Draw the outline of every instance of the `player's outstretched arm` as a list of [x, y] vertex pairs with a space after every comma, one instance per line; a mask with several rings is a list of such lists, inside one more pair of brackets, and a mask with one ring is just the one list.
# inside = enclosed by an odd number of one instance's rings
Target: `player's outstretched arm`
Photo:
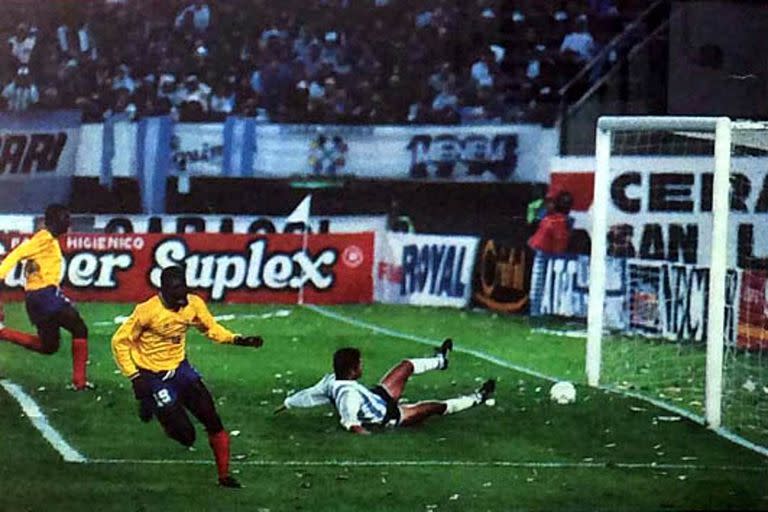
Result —
[[237, 343], [239, 337], [240, 340], [250, 338], [251, 342], [248, 342], [248, 346], [256, 347], [262, 345], [256, 345], [255, 337], [243, 337], [237, 335], [218, 323], [209, 310], [203, 299], [198, 296], [193, 294], [188, 294], [189, 304], [195, 309], [195, 318], [191, 324], [207, 337], [213, 341], [219, 343]]
[[298, 391], [286, 397], [282, 405], [275, 410], [275, 414], [293, 408], [309, 408], [330, 403], [332, 395], [331, 388], [334, 379], [333, 374], [327, 374], [313, 386]]

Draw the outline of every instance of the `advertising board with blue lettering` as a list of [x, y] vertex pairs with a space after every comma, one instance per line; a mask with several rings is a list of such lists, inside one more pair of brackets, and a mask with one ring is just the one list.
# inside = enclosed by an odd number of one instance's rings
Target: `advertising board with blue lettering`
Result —
[[470, 298], [472, 283], [472, 275], [479, 239], [474, 237], [391, 233], [387, 233], [382, 239], [380, 246], [380, 256], [375, 273], [375, 300], [379, 302], [431, 306], [466, 307]]
[[[531, 302], [530, 312], [532, 316], [556, 316], [586, 319], [589, 295], [589, 257], [585, 255], [548, 255], [544, 253], [538, 253], [534, 260], [531, 282], [530, 298]], [[608, 328], [621, 329], [626, 328], [626, 297], [627, 293], [626, 258], [608, 258], [606, 264], [606, 294], [604, 312], [604, 320]]]

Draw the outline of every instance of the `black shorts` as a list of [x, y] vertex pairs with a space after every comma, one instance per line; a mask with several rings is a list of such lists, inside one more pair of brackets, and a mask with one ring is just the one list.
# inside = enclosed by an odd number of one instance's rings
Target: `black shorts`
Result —
[[54, 315], [63, 309], [72, 307], [72, 304], [59, 288], [55, 286], [49, 286], [41, 289], [25, 292], [25, 305], [30, 322], [37, 326], [44, 323]]
[[375, 394], [383, 398], [386, 404], [386, 414], [381, 424], [385, 426], [396, 426], [400, 423], [401, 415], [397, 401], [393, 399], [387, 390], [382, 385], [377, 385], [369, 389]]

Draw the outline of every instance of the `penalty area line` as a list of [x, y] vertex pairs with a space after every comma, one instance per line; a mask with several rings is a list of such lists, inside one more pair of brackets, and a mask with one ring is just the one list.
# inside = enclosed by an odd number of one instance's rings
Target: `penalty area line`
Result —
[[16, 401], [21, 407], [24, 414], [47, 442], [59, 453], [65, 462], [69, 462], [82, 463], [87, 461], [87, 458], [79, 452], [63, 438], [61, 434], [49, 423], [47, 418], [33, 398], [29, 395], [18, 385], [7, 379], [2, 379], [0, 384]]
[[[699, 471], [717, 471], [768, 472], [768, 466], [706, 465], [676, 463], [586, 462], [565, 462], [509, 461], [465, 461], [431, 460], [416, 461], [408, 460], [357, 461], [353, 460], [320, 460], [312, 461], [290, 460], [281, 461], [277, 460], [233, 460], [232, 465], [272, 467], [430, 467], [468, 467], [491, 468], [544, 469], [615, 469], [638, 470]], [[161, 465], [214, 465], [212, 460], [133, 459], [90, 459], [86, 462], [90, 464]]]

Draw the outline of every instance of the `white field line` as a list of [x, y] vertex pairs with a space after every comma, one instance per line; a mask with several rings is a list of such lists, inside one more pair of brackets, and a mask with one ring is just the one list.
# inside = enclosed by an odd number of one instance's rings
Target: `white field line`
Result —
[[[396, 338], [403, 339], [435, 347], [439, 346], [443, 340], [434, 340], [397, 331], [372, 324], [339, 314], [314, 305], [304, 305], [304, 307], [321, 315], [338, 321], [374, 332]], [[561, 379], [538, 372], [522, 366], [517, 365], [481, 351], [464, 348], [454, 345], [453, 352], [468, 354], [501, 367], [553, 382], [557, 382]]]
[[81, 454], [65, 440], [57, 430], [48, 422], [47, 418], [33, 398], [26, 393], [20, 386], [6, 379], [2, 379], [0, 384], [20, 405], [25, 415], [48, 443], [59, 453], [65, 462], [73, 462], [82, 463], [87, 461], [86, 457]]
[[[304, 305], [304, 307], [316, 313], [348, 324], [392, 337], [409, 340], [432, 346], [438, 346], [441, 342], [382, 327], [340, 314], [315, 305]], [[677, 414], [703, 426], [707, 426], [704, 418], [681, 408], [654, 398], [609, 386], [601, 385], [598, 388], [612, 393], [637, 399], [650, 403], [660, 408]], [[555, 382], [560, 379], [514, 364], [483, 352], [454, 346], [454, 351], [461, 353], [466, 353], [499, 366], [532, 376]], [[732, 442], [762, 455], [768, 458], [768, 448], [754, 443], [724, 428], [711, 429], [718, 435]], [[555, 334], [550, 330], [539, 329], [548, 334]]]
[[587, 335], [586, 331], [582, 330], [563, 330], [544, 328], [534, 328], [530, 330], [534, 334], [544, 334], [562, 337], [585, 339]]
[[[584, 462], [494, 461], [407, 460], [373, 461], [338, 460], [319, 460], [313, 461], [291, 460], [284, 461], [274, 460], [232, 460], [233, 465], [280, 467], [484, 467], [493, 468], [498, 467], [528, 469], [607, 469], [614, 468], [632, 470], [686, 471], [721, 471], [768, 472], [768, 466], [706, 465], [679, 463], [638, 463]], [[214, 461], [210, 460], [134, 459], [89, 459], [87, 463], [96, 464], [174, 465], [213, 465]]]

